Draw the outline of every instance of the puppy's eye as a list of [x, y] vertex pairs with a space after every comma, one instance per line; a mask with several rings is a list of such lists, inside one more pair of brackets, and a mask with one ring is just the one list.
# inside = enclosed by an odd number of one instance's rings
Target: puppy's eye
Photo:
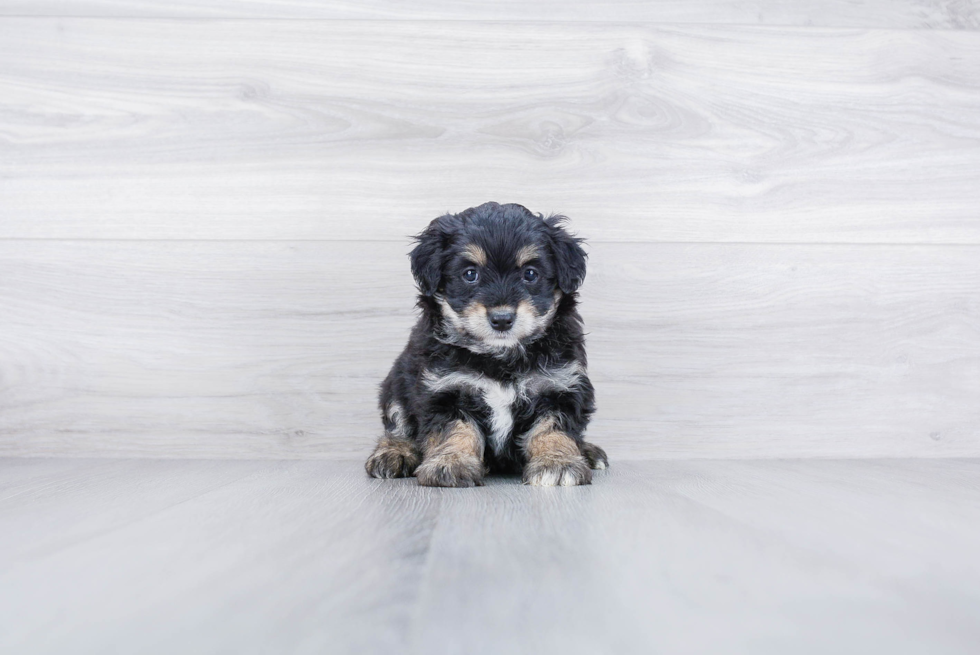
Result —
[[474, 268], [467, 268], [462, 275], [463, 279], [468, 283], [475, 283], [479, 279], [479, 275], [478, 271]]
[[525, 282], [532, 283], [537, 280], [539, 275], [537, 270], [530, 267], [525, 269], [523, 274], [523, 278]]

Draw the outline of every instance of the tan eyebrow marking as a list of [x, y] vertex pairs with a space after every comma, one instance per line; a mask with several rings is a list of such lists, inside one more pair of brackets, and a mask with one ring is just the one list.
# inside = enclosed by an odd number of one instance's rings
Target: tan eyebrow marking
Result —
[[536, 245], [528, 245], [521, 248], [518, 252], [516, 258], [516, 263], [518, 267], [522, 267], [529, 262], [539, 257], [540, 253]]
[[487, 266], [487, 254], [481, 247], [475, 244], [468, 244], [461, 253], [470, 258], [473, 263], [479, 266]]

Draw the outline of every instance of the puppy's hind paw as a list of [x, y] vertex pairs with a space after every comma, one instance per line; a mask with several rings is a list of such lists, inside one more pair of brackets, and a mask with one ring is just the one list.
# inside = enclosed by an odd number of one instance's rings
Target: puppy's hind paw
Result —
[[586, 459], [590, 469], [603, 470], [609, 467], [608, 459], [604, 450], [598, 446], [588, 442], [583, 441], [579, 443], [579, 447], [582, 454]]
[[375, 450], [365, 463], [365, 469], [368, 475], [372, 477], [385, 479], [390, 478], [411, 477], [421, 461], [421, 455], [414, 443], [404, 440], [383, 437], [379, 442]]
[[483, 485], [484, 467], [482, 461], [475, 457], [460, 457], [445, 456], [426, 459], [416, 471], [416, 476], [420, 485], [424, 486], [445, 487], [471, 487]]
[[590, 467], [584, 457], [578, 457], [570, 461], [556, 460], [548, 458], [533, 459], [526, 464], [523, 474], [523, 480], [524, 484], [535, 486], [574, 486], [591, 484], [592, 474]]

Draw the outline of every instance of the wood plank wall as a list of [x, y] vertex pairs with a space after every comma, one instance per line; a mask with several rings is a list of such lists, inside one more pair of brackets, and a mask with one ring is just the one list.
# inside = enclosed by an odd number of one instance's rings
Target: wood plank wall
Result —
[[374, 393], [413, 322], [407, 239], [435, 216], [493, 199], [566, 214], [590, 243], [591, 263], [583, 298], [600, 409], [590, 434], [616, 457], [743, 457], [980, 456], [980, 2], [723, 1], [625, 2], [393, 2], [80, 2], [0, 2], [0, 456], [343, 457], [364, 454], [378, 432]]

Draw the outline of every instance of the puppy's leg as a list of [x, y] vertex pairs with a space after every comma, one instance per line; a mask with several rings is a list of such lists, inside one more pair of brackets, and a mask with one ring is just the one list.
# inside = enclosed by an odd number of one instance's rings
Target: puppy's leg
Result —
[[569, 486], [591, 484], [592, 474], [588, 462], [580, 450], [578, 443], [558, 428], [555, 418], [549, 415], [539, 420], [525, 436], [523, 440], [523, 446], [527, 459], [523, 474], [523, 483], [538, 486]]
[[421, 452], [415, 443], [406, 439], [397, 437], [386, 431], [385, 435], [380, 439], [373, 453], [368, 459], [364, 467], [369, 475], [376, 478], [388, 478], [411, 477], [421, 461]]
[[582, 455], [586, 458], [587, 462], [591, 469], [602, 470], [608, 468], [608, 459], [604, 450], [598, 446], [589, 442], [581, 441], [578, 445]]
[[483, 484], [484, 467], [483, 462], [484, 440], [482, 435], [473, 423], [463, 420], [453, 420], [440, 432], [430, 436], [425, 447], [425, 458], [416, 471], [416, 476], [420, 485], [427, 486], [454, 487], [464, 487], [479, 486]]

